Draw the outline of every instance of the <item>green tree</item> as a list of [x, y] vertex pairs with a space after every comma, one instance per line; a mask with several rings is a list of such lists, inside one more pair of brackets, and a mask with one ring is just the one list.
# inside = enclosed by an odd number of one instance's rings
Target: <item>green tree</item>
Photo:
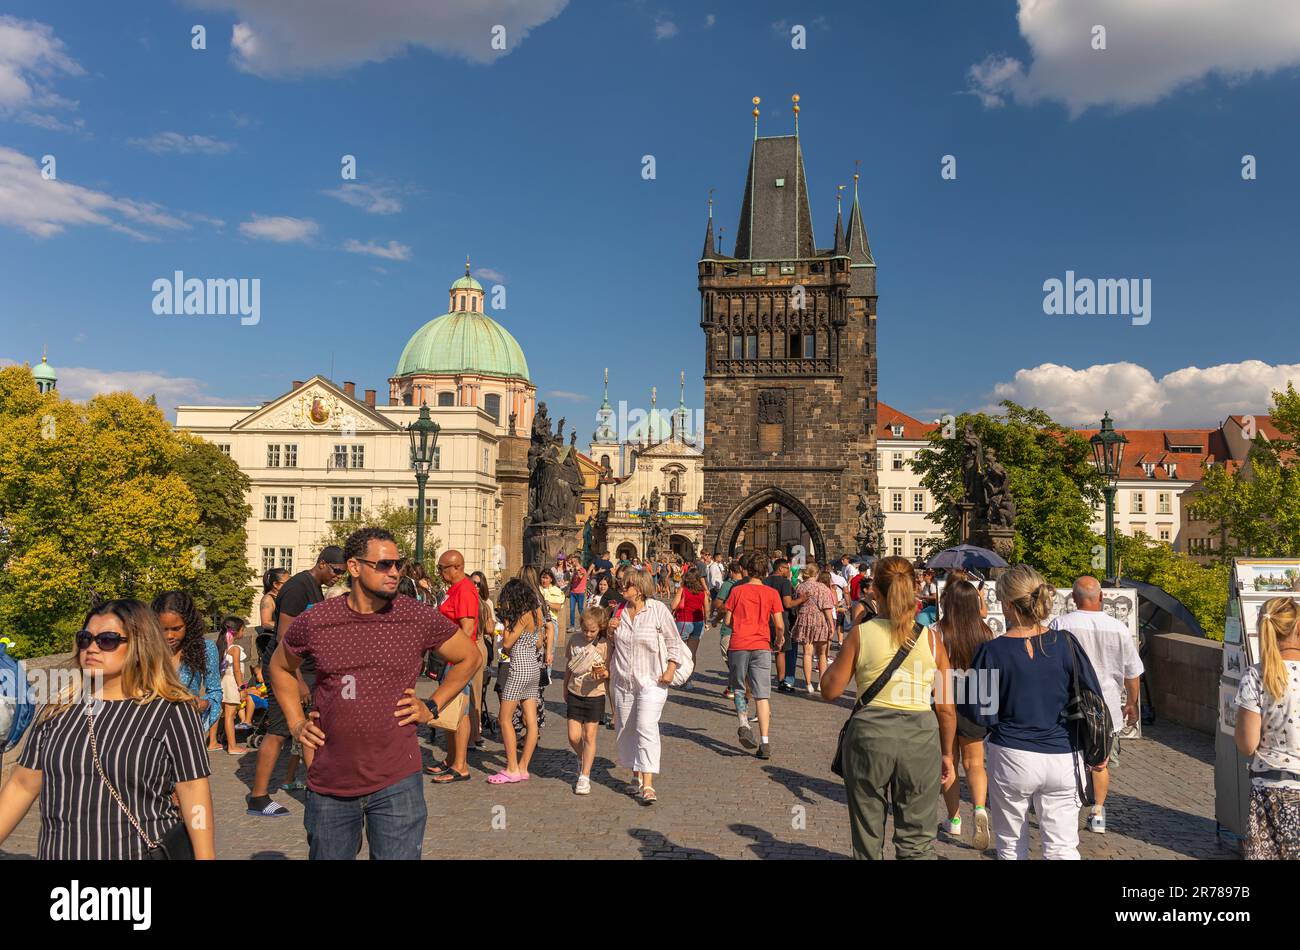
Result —
[[1099, 542], [1091, 527], [1094, 504], [1100, 503], [1103, 480], [1092, 463], [1092, 450], [1086, 439], [1053, 421], [1044, 411], [1003, 401], [1003, 413], [995, 416], [979, 413], [958, 416], [954, 427], [936, 430], [930, 437], [930, 447], [917, 453], [912, 466], [938, 503], [930, 517], [944, 532], [932, 545], [932, 551], [960, 543], [960, 514], [957, 504], [965, 496], [962, 477], [963, 433], [969, 423], [986, 448], [991, 448], [1007, 471], [1010, 488], [1017, 507], [1013, 561], [1032, 564], [1052, 583], [1068, 587], [1078, 574], [1092, 569], [1094, 548]]
[[1206, 567], [1198, 563], [1184, 553], [1174, 551], [1169, 544], [1152, 540], [1141, 534], [1135, 537], [1116, 535], [1117, 570], [1124, 577], [1158, 586], [1179, 600], [1194, 615], [1209, 638], [1222, 641], [1224, 634], [1230, 571], [1227, 565], [1221, 563]]
[[1256, 435], [1248, 454], [1248, 465], [1241, 469], [1231, 469], [1222, 463], [1208, 466], [1203, 475], [1201, 489], [1194, 503], [1199, 517], [1216, 526], [1222, 545], [1216, 552], [1220, 562], [1226, 563], [1235, 557], [1300, 557], [1300, 395], [1289, 382], [1286, 391], [1273, 393], [1272, 421], [1281, 433], [1281, 438], [1270, 441], [1261, 434]]
[[13, 633], [17, 646], [27, 656], [64, 650], [84, 611], [95, 599], [131, 596], [146, 598], [168, 587], [189, 587], [194, 577], [190, 550], [198, 521], [198, 508], [193, 493], [173, 468], [180, 447], [163, 415], [126, 392], [98, 396], [83, 405], [64, 400], [56, 393], [45, 394], [34, 407], [19, 387], [6, 386], [18, 399], [6, 399], [0, 422], [0, 554], [7, 581], [0, 588], [0, 628]]
[[[394, 536], [400, 556], [413, 560], [416, 540], [416, 512], [412, 509], [385, 503], [378, 508], [367, 510], [360, 516], [331, 522], [328, 529], [320, 538], [317, 551], [329, 545], [343, 547], [349, 535], [362, 528], [375, 527], [386, 529]], [[439, 540], [429, 537], [426, 525], [425, 554], [424, 564], [434, 591], [441, 591], [443, 586], [436, 568]]]
[[251, 482], [234, 461], [213, 444], [179, 431], [176, 436], [180, 446], [174, 469], [184, 480], [196, 500], [199, 518], [192, 540], [191, 559], [197, 572], [189, 591], [205, 616], [217, 619], [230, 612], [242, 616], [248, 612], [254, 593], [248, 584], [252, 574], [247, 558], [247, 523], [252, 508], [246, 501]]

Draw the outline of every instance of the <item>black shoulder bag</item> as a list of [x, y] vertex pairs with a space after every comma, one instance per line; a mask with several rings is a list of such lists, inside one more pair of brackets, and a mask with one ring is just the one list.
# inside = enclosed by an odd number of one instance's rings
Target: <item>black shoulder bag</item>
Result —
[[859, 698], [853, 710], [840, 731], [837, 741], [837, 749], [830, 769], [836, 776], [843, 777], [843, 748], [848, 727], [856, 713], [871, 702], [880, 692], [912, 651], [923, 630], [919, 623], [914, 623], [911, 639], [903, 644], [888, 665], [871, 685]]
[[1071, 679], [1070, 692], [1064, 712], [1072, 749], [1080, 754], [1087, 774], [1086, 788], [1075, 766], [1076, 787], [1083, 805], [1092, 806], [1095, 802], [1091, 769], [1100, 765], [1108, 757], [1113, 723], [1104, 698], [1081, 682], [1078, 671], [1081, 648], [1073, 635], [1063, 630], [1071, 655]]

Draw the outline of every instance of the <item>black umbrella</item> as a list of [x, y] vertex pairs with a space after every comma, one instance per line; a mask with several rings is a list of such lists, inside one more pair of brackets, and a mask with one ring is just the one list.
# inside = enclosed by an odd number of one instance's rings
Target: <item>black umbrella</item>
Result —
[[931, 557], [927, 564], [929, 568], [950, 570], [957, 569], [969, 570], [974, 569], [986, 570], [992, 568], [1008, 567], [1008, 563], [995, 552], [975, 545], [963, 544], [939, 552]]

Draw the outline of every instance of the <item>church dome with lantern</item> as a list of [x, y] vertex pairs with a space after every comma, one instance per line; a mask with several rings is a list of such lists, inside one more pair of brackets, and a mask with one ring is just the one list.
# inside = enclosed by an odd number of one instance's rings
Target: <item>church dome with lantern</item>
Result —
[[448, 311], [424, 324], [408, 339], [390, 383], [390, 396], [397, 404], [441, 406], [482, 406], [501, 426], [507, 426], [510, 413], [515, 415], [516, 431], [527, 431], [534, 413], [535, 391], [523, 351], [511, 333], [484, 312], [484, 288], [472, 275], [467, 261], [464, 275], [449, 286]]

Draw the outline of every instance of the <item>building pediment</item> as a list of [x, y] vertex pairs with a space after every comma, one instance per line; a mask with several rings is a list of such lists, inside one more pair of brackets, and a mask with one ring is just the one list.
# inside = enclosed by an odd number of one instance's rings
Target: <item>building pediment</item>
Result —
[[685, 459], [702, 458], [702, 452], [697, 448], [688, 444], [674, 440], [667, 440], [642, 450], [638, 454], [638, 459], [673, 459], [680, 458]]
[[378, 414], [374, 409], [350, 396], [323, 377], [315, 376], [300, 387], [272, 401], [235, 424], [234, 430], [263, 429], [353, 433], [368, 432], [401, 432], [402, 427]]

